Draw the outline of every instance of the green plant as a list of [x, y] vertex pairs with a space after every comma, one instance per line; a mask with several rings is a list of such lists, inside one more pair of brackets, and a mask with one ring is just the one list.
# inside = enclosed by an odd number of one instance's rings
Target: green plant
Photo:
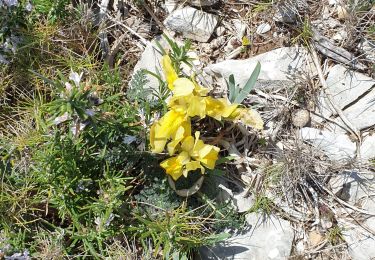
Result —
[[308, 46], [310, 45], [310, 41], [313, 35], [313, 32], [311, 26], [310, 21], [306, 18], [303, 22], [301, 26], [297, 29], [297, 34], [296, 36], [292, 38], [292, 44], [302, 43], [304, 46]]
[[344, 237], [343, 236], [343, 229], [340, 227], [336, 225], [334, 226], [328, 230], [328, 233], [326, 235], [327, 239], [331, 244], [336, 245], [340, 243], [341, 242], [345, 241]]
[[218, 242], [228, 237], [228, 234], [211, 235], [205, 227], [206, 219], [195, 216], [194, 211], [188, 211], [183, 203], [179, 208], [171, 211], [166, 211], [161, 215], [159, 214], [155, 217], [149, 214], [135, 214], [134, 216], [140, 224], [136, 227], [131, 227], [130, 230], [134, 232], [134, 235], [140, 238], [142, 242], [143, 248], [147, 248], [147, 243], [152, 243], [154, 250], [154, 258], [158, 255], [162, 255], [163, 259], [188, 259], [193, 249], [203, 245], [210, 245]]
[[[188, 40], [183, 43], [185, 44], [181, 46], [172, 40], [166, 35], [162, 35], [169, 45], [171, 49], [171, 51], [169, 54], [171, 58], [173, 67], [177, 74], [181, 74], [181, 70], [180, 67], [182, 63], [186, 64], [187, 66], [192, 67], [191, 61], [194, 60], [190, 57], [189, 57], [188, 53], [191, 47], [191, 42]], [[163, 56], [168, 54], [158, 41], [156, 41], [156, 43], [160, 51]]]
[[261, 66], [259, 62], [258, 62], [255, 68], [250, 77], [246, 83], [241, 89], [238, 84], [236, 85], [233, 73], [229, 77], [229, 81], [227, 81], [227, 84], [229, 92], [229, 101], [232, 103], [242, 103], [243, 100], [247, 97], [250, 92], [254, 87], [256, 83], [256, 81], [260, 73]]
[[272, 200], [266, 196], [262, 195], [258, 195], [255, 199], [254, 205], [250, 208], [249, 212], [255, 212], [263, 214], [267, 216], [271, 215], [273, 208], [274, 210], [274, 205]]

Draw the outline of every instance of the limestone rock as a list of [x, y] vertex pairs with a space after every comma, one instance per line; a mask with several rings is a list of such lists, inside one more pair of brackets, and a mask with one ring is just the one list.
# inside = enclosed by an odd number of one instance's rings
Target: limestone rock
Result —
[[217, 16], [202, 11], [191, 7], [183, 7], [185, 8], [175, 10], [168, 16], [164, 22], [165, 26], [169, 29], [181, 33], [185, 37], [191, 39], [201, 42], [207, 42], [210, 38], [216, 27], [218, 23], [218, 19]]
[[[145, 49], [142, 54], [141, 57], [135, 66], [133, 75], [132, 80], [135, 74], [140, 70], [147, 70], [155, 73], [158, 71], [162, 74], [161, 60], [162, 56], [160, 53], [156, 44], [156, 41], [159, 41], [163, 48], [169, 49], [168, 43], [161, 37], [158, 37], [152, 41]], [[144, 86], [144, 90], [145, 89], [157, 90], [159, 85], [158, 80], [154, 77], [146, 73], [146, 77], [149, 82]]]
[[[350, 255], [352, 259], [359, 260], [368, 260], [372, 259], [375, 255], [375, 242], [373, 238], [373, 234], [365, 230], [361, 227], [356, 225], [351, 226], [343, 225], [343, 236], [348, 245], [348, 250]], [[370, 217], [372, 218], [367, 219], [363, 224], [373, 230], [375, 229], [375, 217]]]
[[305, 127], [300, 130], [300, 134], [302, 139], [309, 142], [317, 148], [322, 150], [331, 160], [337, 160], [337, 161], [354, 158], [356, 150], [356, 145], [351, 141], [347, 135], [343, 134], [338, 134], [328, 131], [312, 128]]
[[222, 243], [216, 245], [212, 247], [205, 247], [200, 249], [200, 255], [197, 259], [218, 260], [233, 259], [231, 260], [254, 259], [262, 259], [266, 260], [270, 259], [285, 260], [289, 258], [294, 238], [294, 232], [289, 222], [285, 220], [273, 216], [266, 218], [255, 213], [251, 213], [246, 216], [246, 221], [250, 226], [250, 230], [245, 233], [236, 235]]
[[[375, 89], [371, 90], [375, 85], [375, 80], [363, 74], [348, 70], [341, 65], [336, 65], [331, 69], [327, 78], [327, 83], [329, 90], [333, 97], [333, 101], [340, 109], [344, 109], [343, 113], [348, 118], [350, 122], [360, 130], [375, 124], [375, 108], [374, 104], [375, 96]], [[330, 104], [324, 93], [322, 93], [318, 99], [318, 113], [319, 113], [326, 117], [336, 114], [335, 111]], [[336, 119], [338, 123], [343, 124], [340, 119]], [[366, 95], [362, 97], [365, 93]]]
[[[273, 82], [277, 82], [279, 86], [282, 82], [286, 86], [290, 86], [292, 79], [305, 74], [315, 74], [315, 71], [311, 61], [306, 54], [306, 50], [302, 48], [292, 47], [283, 47], [256, 56], [248, 59], [240, 60], [226, 60], [209, 66], [204, 69], [207, 74], [221, 78], [228, 79], [231, 74], [233, 74], [237, 84], [244, 86], [249, 78], [257, 63], [259, 61], [262, 67], [258, 79], [256, 87], [262, 87], [266, 87]], [[259, 85], [262, 81], [265, 82], [262, 86]]]

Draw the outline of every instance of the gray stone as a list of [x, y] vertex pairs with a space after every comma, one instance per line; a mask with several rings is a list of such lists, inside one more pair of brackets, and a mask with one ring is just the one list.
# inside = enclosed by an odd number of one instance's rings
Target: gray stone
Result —
[[[375, 123], [375, 115], [373, 109], [371, 109], [371, 100], [375, 98], [373, 91], [369, 93], [357, 103], [347, 108], [346, 107], [371, 89], [375, 84], [375, 80], [363, 74], [347, 70], [343, 65], [336, 65], [331, 68], [326, 81], [330, 92], [332, 94], [335, 105], [342, 109], [346, 108], [344, 114], [355, 121], [351, 121], [357, 128], [361, 129], [365, 127], [370, 126]], [[331, 106], [323, 91], [318, 99], [318, 113], [319, 113], [326, 117], [336, 114], [335, 110]], [[371, 116], [372, 114], [373, 118], [365, 118]]]
[[[351, 225], [346, 224], [342, 225], [343, 229], [343, 236], [348, 246], [348, 250], [350, 255], [353, 260], [369, 260], [374, 259], [375, 253], [375, 240], [373, 234], [365, 230], [361, 227], [356, 225]], [[366, 226], [372, 230], [375, 230], [375, 218], [371, 217], [364, 222], [363, 225]]]
[[218, 22], [218, 19], [216, 15], [210, 14], [194, 8], [190, 7], [184, 7], [184, 8], [173, 11], [166, 19], [164, 22], [165, 26], [169, 29], [181, 33], [185, 37], [198, 41], [203, 42], [207, 42], [210, 38], [216, 27]]
[[246, 193], [248, 192], [242, 188], [238, 187], [240, 190], [236, 192], [233, 191], [227, 187], [226, 188], [226, 184], [222, 183], [218, 185], [218, 193], [217, 198], [216, 198], [219, 203], [226, 203], [230, 202], [237, 212], [242, 213], [247, 211], [250, 210], [254, 203], [254, 201], [253, 197]]
[[367, 39], [363, 39], [358, 46], [360, 50], [364, 53], [366, 60], [367, 58], [370, 62], [375, 63], [375, 42]]
[[256, 32], [258, 34], [263, 34], [269, 32], [271, 29], [271, 25], [268, 23], [263, 23], [261, 24], [257, 27]]
[[300, 134], [302, 139], [309, 142], [315, 147], [322, 150], [331, 160], [341, 161], [342, 160], [350, 159], [354, 158], [356, 150], [356, 145], [351, 141], [347, 135], [343, 134], [338, 134], [328, 131], [312, 128], [305, 127], [300, 130]]
[[[290, 86], [292, 80], [304, 74], [315, 74], [311, 59], [309, 59], [306, 50], [302, 48], [292, 47], [285, 47], [277, 49], [261, 54], [251, 58], [242, 60], [225, 60], [225, 61], [210, 65], [205, 68], [205, 72], [209, 75], [221, 78], [228, 79], [231, 74], [233, 74], [237, 84], [244, 86], [248, 80], [258, 61], [262, 67], [258, 79], [258, 83], [262, 81], [268, 81], [268, 83], [273, 81], [286, 82], [289, 84], [284, 84]], [[266, 86], [269, 84], [265, 84], [262, 86]]]
[[200, 7], [203, 6], [211, 6], [216, 4], [221, 0], [188, 0], [187, 3], [191, 4], [191, 5]]
[[200, 256], [196, 259], [214, 260], [212, 259], [223, 260], [229, 259], [234, 260], [252, 259], [256, 260], [261, 259], [263, 260], [274, 259], [280, 260], [289, 258], [294, 238], [294, 232], [289, 222], [274, 216], [266, 217], [253, 213], [251, 213], [246, 216], [246, 222], [250, 225], [249, 230], [244, 233], [238, 234], [223, 242], [212, 247], [205, 247], [200, 249]]
[[[363, 209], [375, 215], [375, 201], [373, 196], [375, 189], [375, 179], [372, 173], [366, 174], [361, 174], [355, 171], [348, 171], [333, 177], [330, 181], [331, 188], [336, 194], [340, 198], [355, 206]], [[342, 229], [343, 236], [348, 246], [348, 250], [351, 257], [356, 260], [371, 260], [375, 255], [375, 240], [373, 234], [362, 228], [366, 227], [371, 230], [375, 231], [375, 216], [371, 216], [362, 223], [362, 227], [355, 222], [352, 223], [338, 219], [339, 225]]]
[[274, 21], [286, 23], [292, 23], [296, 22], [297, 14], [298, 12], [292, 8], [290, 4], [280, 4], [276, 6], [275, 15], [274, 13], [273, 19]]
[[329, 183], [332, 191], [340, 198], [345, 201], [351, 204], [373, 213], [375, 213], [375, 201], [373, 197], [374, 196], [370, 196], [375, 190], [374, 176], [371, 174], [361, 174], [354, 170], [352, 171], [347, 171], [333, 177], [331, 179]]

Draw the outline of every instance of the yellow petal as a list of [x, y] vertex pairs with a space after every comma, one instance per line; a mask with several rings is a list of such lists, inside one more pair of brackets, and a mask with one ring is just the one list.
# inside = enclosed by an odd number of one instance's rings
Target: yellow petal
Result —
[[165, 169], [166, 173], [172, 177], [175, 181], [179, 178], [181, 177], [183, 169], [183, 165], [179, 162], [178, 157], [173, 157], [169, 158], [160, 163], [160, 166]]
[[195, 86], [194, 86], [193, 82], [186, 78], [177, 78], [173, 83], [174, 88], [173, 91], [174, 96], [177, 97], [186, 96], [192, 94], [193, 91]]
[[167, 138], [161, 137], [156, 138], [155, 135], [155, 129], [157, 126], [157, 124], [153, 124], [151, 127], [150, 132], [150, 139], [151, 151], [154, 153], [161, 153], [164, 149], [165, 146], [167, 142]]
[[194, 138], [191, 136], [187, 136], [189, 137], [186, 137], [182, 143], [181, 148], [184, 151], [190, 154], [193, 150], [194, 146]]
[[167, 147], [168, 149], [169, 155], [173, 155], [175, 152], [175, 150], [179, 143], [186, 137], [191, 135], [191, 125], [190, 120], [182, 123], [181, 125], [173, 135], [172, 133], [172, 140], [170, 143], [169, 142]]
[[215, 118], [217, 120], [221, 120], [222, 117], [226, 107], [226, 105], [223, 101], [219, 99], [215, 99], [211, 97], [207, 97], [205, 98], [206, 106], [206, 114], [211, 117]]
[[230, 105], [226, 105], [224, 108], [222, 116], [226, 118], [227, 118], [235, 111], [238, 106], [238, 104], [232, 104]]
[[218, 158], [218, 154], [220, 150], [218, 147], [210, 145], [205, 145], [205, 147], [200, 151], [200, 155], [199, 160], [203, 165], [210, 169], [214, 169], [215, 165], [216, 162]]
[[237, 108], [234, 112], [230, 117], [236, 120], [240, 120], [242, 123], [246, 125], [260, 130], [263, 129], [264, 122], [263, 121], [259, 113], [256, 111], [252, 109], [244, 108]]
[[186, 170], [189, 171], [193, 171], [197, 169], [201, 168], [201, 166], [200, 162], [196, 161], [191, 161], [187, 163], [186, 166]]
[[172, 62], [169, 56], [168, 55], [164, 55], [161, 60], [162, 66], [166, 80], [168, 84], [169, 89], [172, 90], [174, 89], [174, 84], [173, 86], [174, 81], [178, 78], [178, 76], [174, 69], [172, 65]]
[[165, 138], [167, 139], [171, 137], [171, 135], [175, 133], [185, 120], [186, 116], [182, 113], [180, 113], [174, 110], [170, 110], [161, 118], [155, 127], [155, 137], [158, 138]]
[[204, 98], [196, 96], [191, 96], [189, 99], [189, 105], [187, 111], [187, 115], [191, 117], [198, 116], [201, 118], [204, 118], [206, 114], [206, 103], [204, 99]]

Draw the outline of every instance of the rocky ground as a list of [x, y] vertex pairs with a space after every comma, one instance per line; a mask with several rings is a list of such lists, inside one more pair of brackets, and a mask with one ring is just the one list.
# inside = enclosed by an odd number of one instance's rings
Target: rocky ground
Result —
[[[239, 85], [244, 85], [258, 61], [262, 68], [255, 88], [245, 103], [254, 106], [261, 112], [266, 125], [261, 137], [245, 131], [234, 147], [228, 148], [229, 153], [236, 155], [236, 167], [234, 177], [239, 184], [234, 188], [228, 183], [223, 183], [219, 196], [232, 202], [241, 213], [260, 203], [255, 198], [260, 193], [272, 201], [269, 206], [271, 215], [265, 217], [255, 213], [247, 214], [248, 230], [235, 235], [223, 243], [210, 248], [201, 248], [202, 259], [373, 259], [375, 255], [375, 224], [373, 159], [375, 155], [375, 139], [372, 135], [375, 123], [374, 34], [368, 30], [374, 26], [375, 8], [371, 2], [327, 1], [202, 1], [183, 1], [167, 0], [152, 11], [152, 21], [164, 33], [182, 42], [189, 39], [193, 42], [191, 56], [195, 58], [195, 69], [216, 95], [225, 96], [227, 92], [225, 81], [232, 73]], [[147, 40], [134, 31], [145, 48], [135, 69], [160, 70], [160, 54], [156, 51], [155, 40]], [[261, 138], [268, 141], [266, 147], [253, 149]], [[149, 88], [158, 87], [157, 82], [150, 77]]]
[[[375, 212], [374, 189], [375, 127], [375, 2], [370, 0], [286, 0], [282, 1], [212, 0], [144, 0], [141, 6], [119, 0], [101, 0], [97, 24], [102, 24], [102, 30], [99, 36], [104, 56], [110, 66], [114, 66], [114, 57], [120, 53], [124, 54], [118, 62], [129, 67], [129, 79], [133, 79], [137, 71], [144, 69], [157, 73], [161, 71], [161, 56], [157, 44], [168, 47], [163, 34], [181, 44], [191, 39], [191, 48], [189, 55], [193, 60], [194, 67], [184, 69], [194, 71], [202, 83], [217, 97], [227, 96], [228, 91], [226, 82], [232, 73], [239, 86], [244, 86], [258, 61], [261, 65], [261, 71], [255, 87], [243, 103], [259, 111], [265, 123], [264, 131], [258, 132], [244, 128], [237, 132], [228, 133], [227, 152], [235, 161], [226, 169], [232, 178], [222, 181], [218, 188], [217, 200], [228, 201], [240, 212], [247, 212], [255, 207], [259, 212], [246, 214], [247, 228], [215, 246], [201, 248], [199, 259], [343, 259], [366, 260], [375, 259]], [[159, 84], [155, 77], [148, 76], [148, 82], [143, 88], [158, 88]], [[88, 3], [87, 15], [92, 12]]]

